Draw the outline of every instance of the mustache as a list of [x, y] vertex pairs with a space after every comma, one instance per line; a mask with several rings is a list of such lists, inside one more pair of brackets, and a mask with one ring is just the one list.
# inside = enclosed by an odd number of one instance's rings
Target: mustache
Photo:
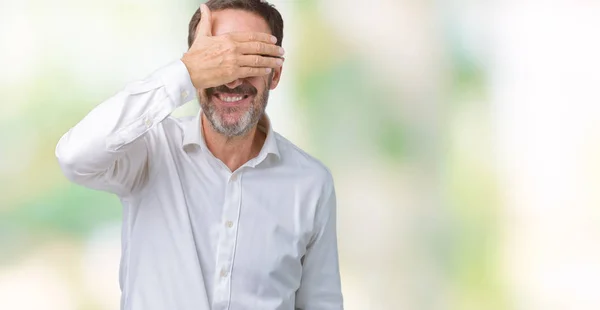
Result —
[[221, 93], [228, 93], [244, 95], [255, 95], [257, 94], [257, 90], [255, 87], [248, 83], [244, 83], [232, 89], [224, 85], [219, 86], [217, 87], [207, 88], [205, 91], [207, 96], [210, 97], [216, 93], [218, 92]]

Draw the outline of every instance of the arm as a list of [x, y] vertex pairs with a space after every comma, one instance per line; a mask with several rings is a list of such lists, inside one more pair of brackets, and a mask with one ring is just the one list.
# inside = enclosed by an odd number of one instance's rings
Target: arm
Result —
[[144, 135], [169, 115], [173, 110], [194, 97], [195, 91], [185, 65], [179, 60], [155, 72], [144, 80], [129, 84], [121, 91], [96, 107], [82, 120], [62, 137], [58, 143], [55, 153], [61, 168], [66, 177], [76, 183], [95, 189], [108, 191], [123, 196], [143, 186], [147, 178], [148, 146]]
[[302, 278], [300, 287], [296, 293], [296, 310], [339, 310], [343, 309], [343, 301], [341, 289], [338, 256], [336, 226], [336, 200], [334, 186], [331, 180], [325, 190], [320, 203], [316, 220], [317, 223], [315, 235], [312, 240], [303, 259], [303, 267]]
[[202, 4], [202, 18], [197, 28], [197, 34], [191, 47], [184, 55], [181, 60], [156, 72], [146, 80], [130, 84], [121, 92], [99, 105], [80, 122], [60, 139], [56, 149], [56, 155], [63, 171], [70, 180], [91, 188], [109, 191], [124, 196], [142, 187], [147, 177], [148, 146], [144, 137], [145, 133], [168, 116], [174, 109], [191, 99], [196, 90], [219, 86], [241, 78], [267, 75], [272, 69], [280, 66], [276, 59], [259, 55], [280, 56], [284, 53], [274, 44], [277, 40], [274, 36], [263, 33], [234, 33], [213, 37], [211, 33], [212, 24], [210, 11], [206, 5]]

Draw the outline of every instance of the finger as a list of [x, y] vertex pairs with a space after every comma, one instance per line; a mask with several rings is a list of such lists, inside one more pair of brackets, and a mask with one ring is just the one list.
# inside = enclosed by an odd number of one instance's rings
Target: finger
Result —
[[236, 42], [246, 42], [257, 41], [274, 44], [277, 42], [277, 38], [274, 36], [266, 33], [256, 32], [232, 32], [225, 35]]
[[237, 78], [243, 78], [254, 77], [263, 76], [268, 74], [272, 72], [272, 68], [266, 68], [246, 67], [240, 67], [237, 71]]
[[205, 4], [201, 4], [201, 17], [197, 30], [197, 36], [212, 36], [212, 29], [211, 31], [212, 23], [212, 19], [211, 12], [207, 5]]
[[249, 54], [262, 55], [276, 57], [281, 57], [285, 53], [283, 48], [273, 44], [269, 44], [260, 42], [244, 42], [238, 44], [238, 51], [242, 54]]
[[238, 65], [241, 67], [250, 67], [275, 68], [280, 67], [283, 63], [283, 59], [271, 57], [266, 57], [258, 55], [243, 55], [238, 57]]

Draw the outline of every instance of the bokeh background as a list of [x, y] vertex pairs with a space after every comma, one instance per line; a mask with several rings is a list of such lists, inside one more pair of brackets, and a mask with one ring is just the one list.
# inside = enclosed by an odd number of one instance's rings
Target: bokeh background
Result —
[[[286, 58], [281, 85], [272, 93], [268, 110], [275, 129], [329, 166], [334, 174], [338, 197], [338, 225], [340, 260], [346, 309], [485, 310], [600, 310], [600, 4], [596, 1], [557, 1], [283, 0], [272, 1], [284, 16]], [[53, 155], [59, 137], [95, 106], [129, 83], [182, 56], [186, 49], [187, 23], [200, 1], [136, 0], [77, 1], [0, 0], [0, 309], [93, 310], [119, 309], [118, 266], [120, 251], [120, 206], [116, 197], [70, 184], [62, 175]], [[197, 113], [196, 101], [176, 111], [177, 116]]]

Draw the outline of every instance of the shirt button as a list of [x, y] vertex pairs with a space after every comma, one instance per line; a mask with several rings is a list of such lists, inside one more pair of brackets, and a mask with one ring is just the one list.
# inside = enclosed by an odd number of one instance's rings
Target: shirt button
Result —
[[228, 273], [225, 269], [222, 269], [220, 273], [220, 276], [223, 277], [227, 277]]
[[182, 91], [181, 95], [182, 99], [187, 99], [188, 95], [189, 95], [187, 91], [185, 90], [183, 91]]
[[237, 181], [237, 174], [235, 174], [230, 177], [230, 181], [233, 182]]
[[152, 126], [152, 121], [150, 119], [146, 118], [145, 121], [146, 128], [147, 126], [148, 128]]
[[230, 228], [233, 226], [233, 222], [231, 221], [227, 221], [226, 224], [227, 227]]

